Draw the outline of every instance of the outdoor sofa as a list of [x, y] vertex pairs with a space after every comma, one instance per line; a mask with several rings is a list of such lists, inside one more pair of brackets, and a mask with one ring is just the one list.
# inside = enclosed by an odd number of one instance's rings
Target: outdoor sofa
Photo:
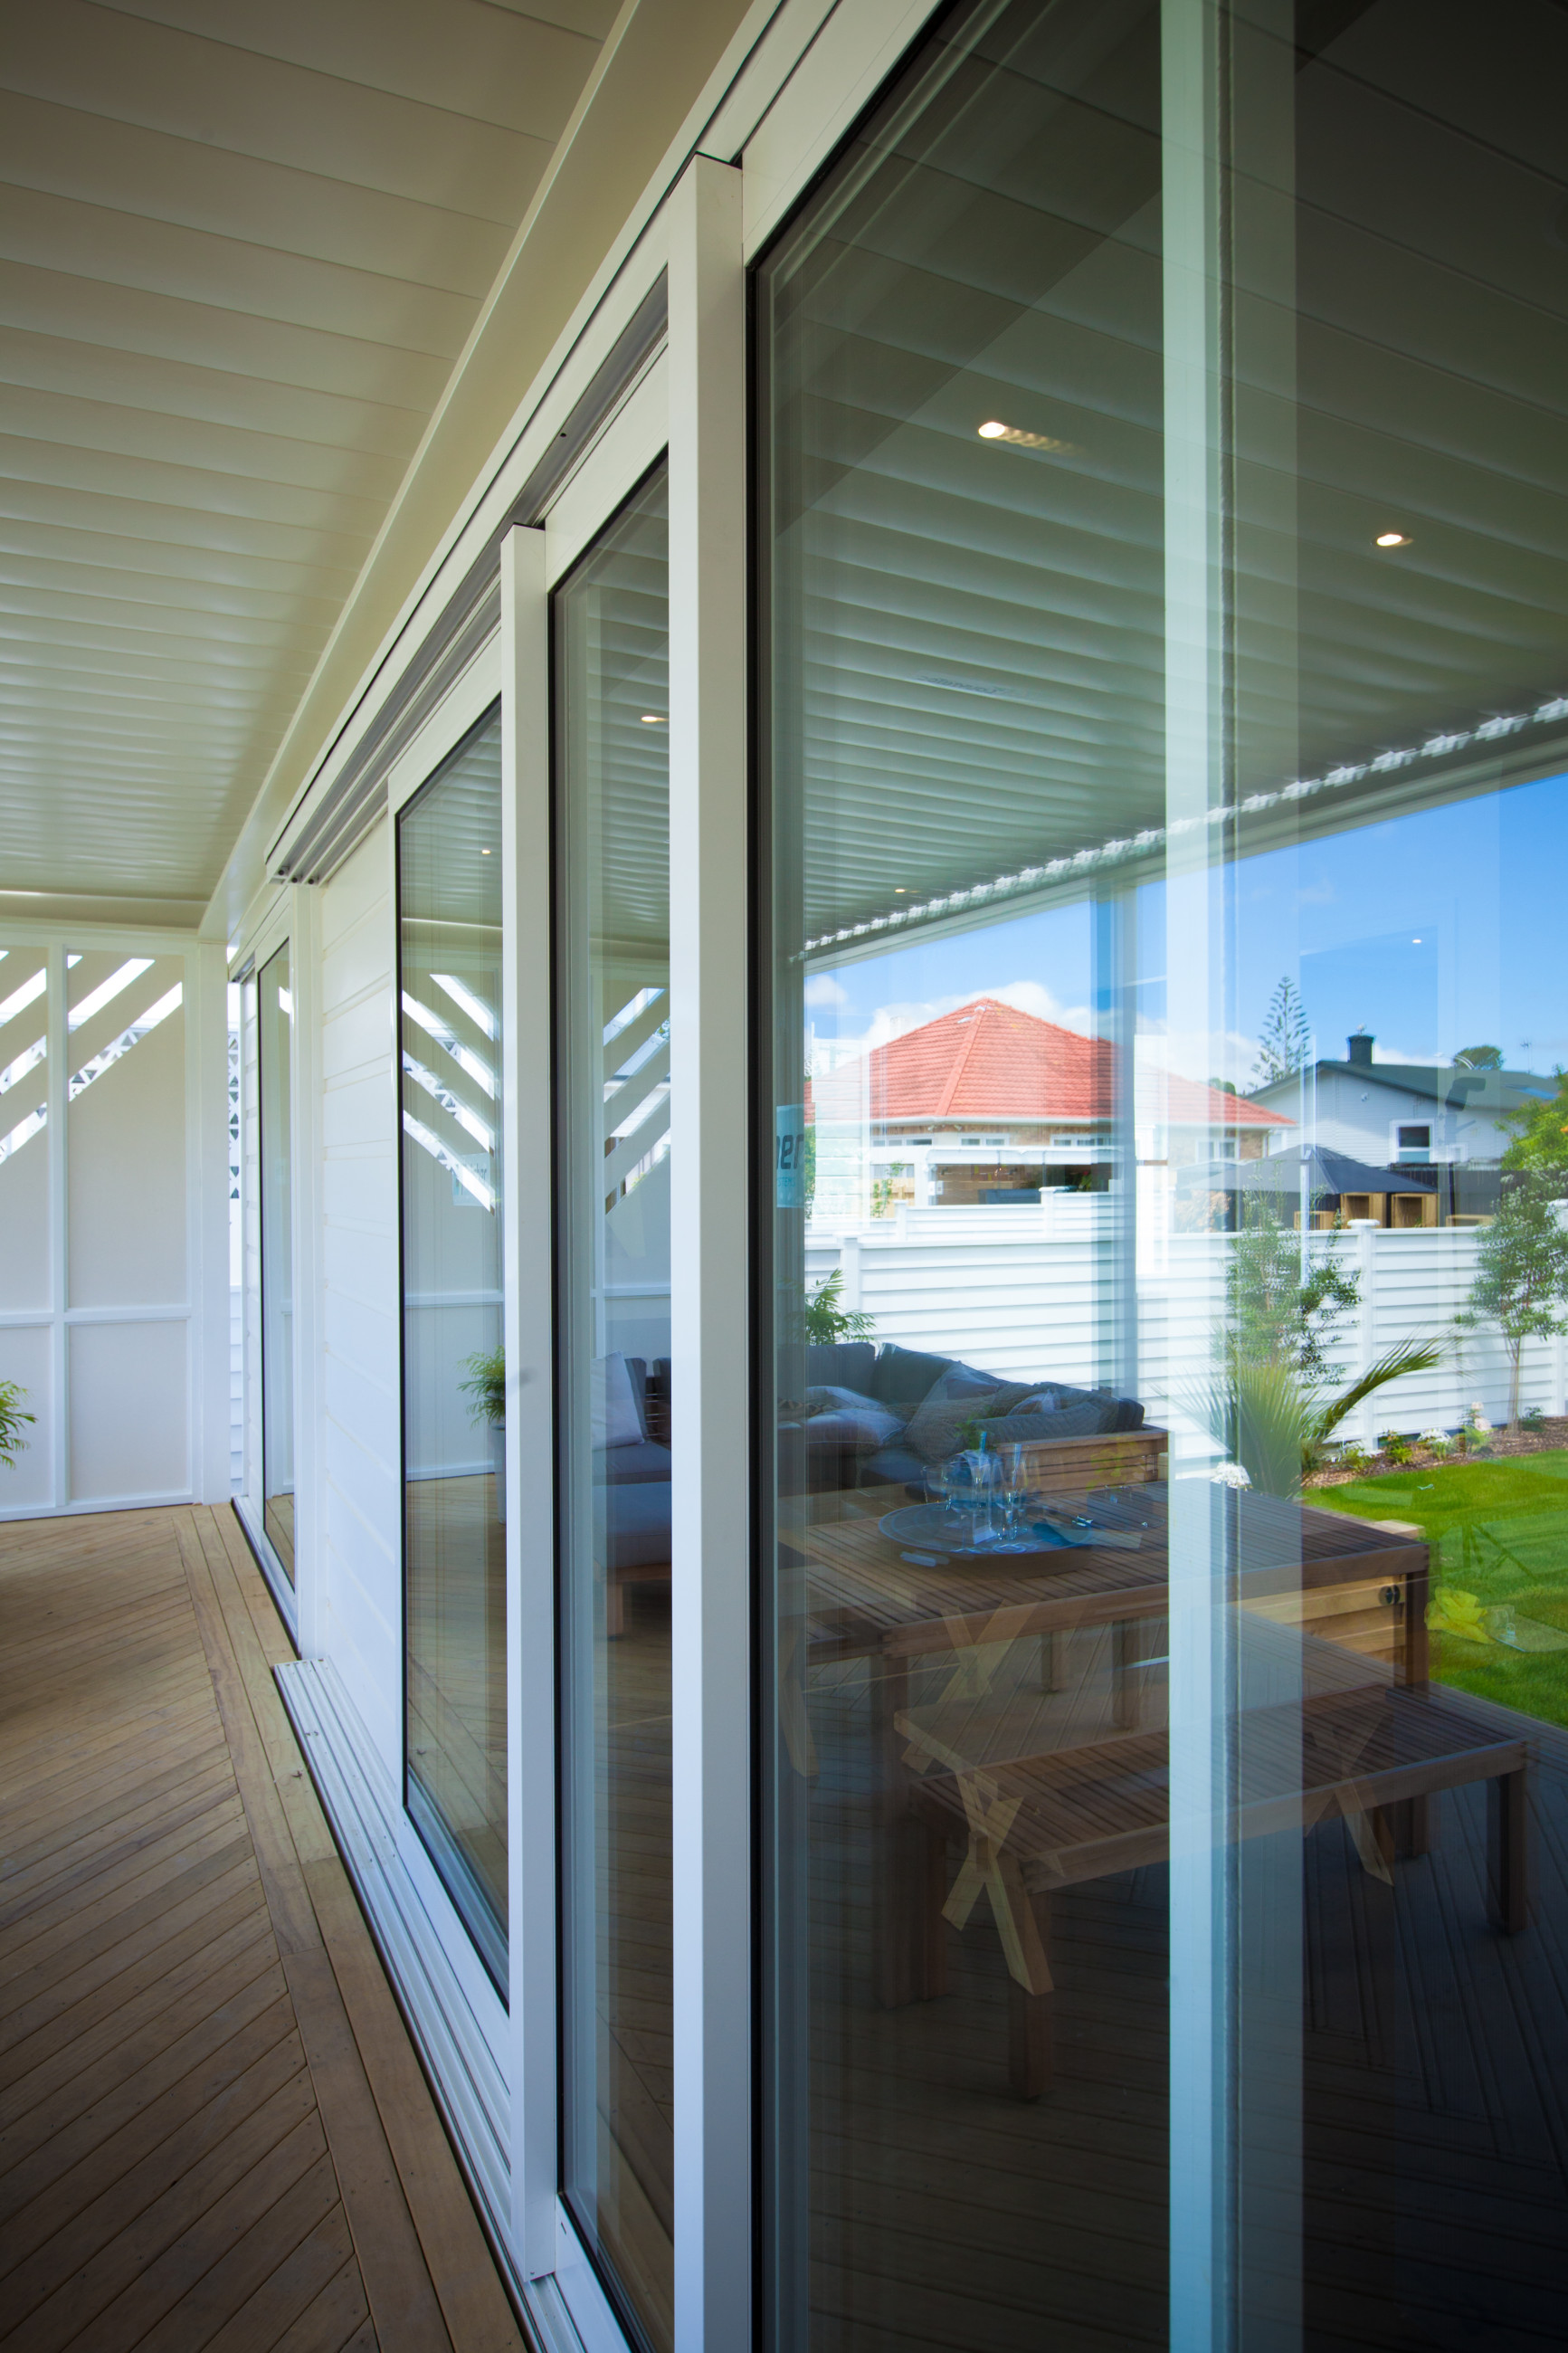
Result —
[[[1167, 1434], [1147, 1422], [1139, 1400], [1051, 1381], [1006, 1378], [949, 1357], [868, 1341], [847, 1341], [806, 1349], [803, 1397], [781, 1402], [778, 1430], [780, 1492], [802, 1495], [895, 1486], [922, 1495], [928, 1467], [958, 1451], [983, 1429], [990, 1446], [1021, 1442], [1030, 1446], [1030, 1480], [1038, 1490], [1058, 1492], [1152, 1482], [1163, 1474]], [[623, 1630], [625, 1589], [630, 1583], [668, 1580], [671, 1514], [668, 1359], [606, 1358], [604, 1384], [612, 1403], [594, 1452], [595, 1547], [606, 1575], [606, 1633]]]

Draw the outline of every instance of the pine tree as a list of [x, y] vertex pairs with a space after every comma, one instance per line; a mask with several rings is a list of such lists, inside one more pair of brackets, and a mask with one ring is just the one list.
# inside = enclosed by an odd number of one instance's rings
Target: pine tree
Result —
[[1293, 1076], [1304, 1068], [1310, 1055], [1310, 1031], [1298, 990], [1289, 976], [1283, 976], [1273, 994], [1262, 1029], [1252, 1083], [1255, 1089], [1271, 1085]]

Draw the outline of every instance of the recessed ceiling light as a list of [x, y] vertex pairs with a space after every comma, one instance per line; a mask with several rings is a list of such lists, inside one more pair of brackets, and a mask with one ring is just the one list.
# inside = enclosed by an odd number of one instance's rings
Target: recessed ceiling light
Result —
[[488, 856], [491, 854], [490, 849], [487, 847], [480, 849], [480, 854], [484, 856]]
[[906, 886], [895, 886], [894, 895], [907, 895]]
[[1053, 454], [1081, 454], [1078, 445], [1058, 438], [1031, 432], [992, 419], [979, 425], [976, 430], [980, 438], [1011, 446]]
[[647, 725], [660, 725], [666, 723], [666, 715], [658, 713], [645, 713], [641, 717], [641, 723]]
[[1406, 546], [1412, 543], [1409, 536], [1394, 531], [1380, 533], [1376, 537], [1375, 544], [1381, 548], [1391, 548]]

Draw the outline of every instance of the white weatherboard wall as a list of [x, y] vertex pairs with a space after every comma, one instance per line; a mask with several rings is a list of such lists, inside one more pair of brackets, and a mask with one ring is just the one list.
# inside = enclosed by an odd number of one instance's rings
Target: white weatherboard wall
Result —
[[[959, 1357], [1000, 1375], [1093, 1385], [1105, 1377], [1097, 1359], [1109, 1328], [1114, 1202], [1108, 1197], [1060, 1195], [1034, 1207], [907, 1211], [839, 1235], [823, 1234], [809, 1245], [806, 1271], [813, 1289], [842, 1265], [844, 1305], [870, 1314], [878, 1340]], [[1480, 1230], [1462, 1228], [1396, 1229], [1353, 1228], [1337, 1240], [1312, 1238], [1314, 1262], [1334, 1246], [1342, 1265], [1359, 1279], [1361, 1308], [1339, 1322], [1332, 1352], [1336, 1370], [1347, 1383], [1400, 1342], [1434, 1340], [1444, 1351], [1439, 1366], [1380, 1389], [1344, 1430], [1369, 1445], [1382, 1429], [1455, 1428], [1476, 1401], [1494, 1422], [1507, 1412], [1509, 1371], [1505, 1348], [1494, 1326], [1455, 1327], [1475, 1279]], [[1207, 1367], [1214, 1262], [1229, 1255], [1230, 1236], [1150, 1234], [1145, 1224], [1139, 1261], [1139, 1395], [1152, 1420], [1182, 1419], [1182, 1395]], [[1522, 1356], [1521, 1407], [1558, 1415], [1568, 1406], [1568, 1339], [1528, 1341]]]
[[229, 1378], [225, 988], [221, 953], [186, 936], [78, 925], [32, 939], [0, 926], [0, 1134], [11, 1145], [0, 1168], [0, 1377], [19, 1381], [35, 1420], [16, 1465], [0, 1472], [0, 1519], [223, 1497], [229, 1486]]
[[395, 959], [391, 828], [384, 818], [321, 892], [319, 919], [321, 1042], [321, 1545], [315, 1643], [332, 1662], [395, 1783], [401, 1785], [401, 1564], [396, 1105], [393, 1069]]

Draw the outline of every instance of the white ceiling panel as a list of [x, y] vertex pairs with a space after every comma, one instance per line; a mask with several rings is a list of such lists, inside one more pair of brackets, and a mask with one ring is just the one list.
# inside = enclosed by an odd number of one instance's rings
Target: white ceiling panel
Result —
[[52, 0], [48, 8], [9, 5], [0, 69], [0, 911], [20, 913], [5, 892], [199, 911], [396, 493], [615, 17], [609, 0]]

